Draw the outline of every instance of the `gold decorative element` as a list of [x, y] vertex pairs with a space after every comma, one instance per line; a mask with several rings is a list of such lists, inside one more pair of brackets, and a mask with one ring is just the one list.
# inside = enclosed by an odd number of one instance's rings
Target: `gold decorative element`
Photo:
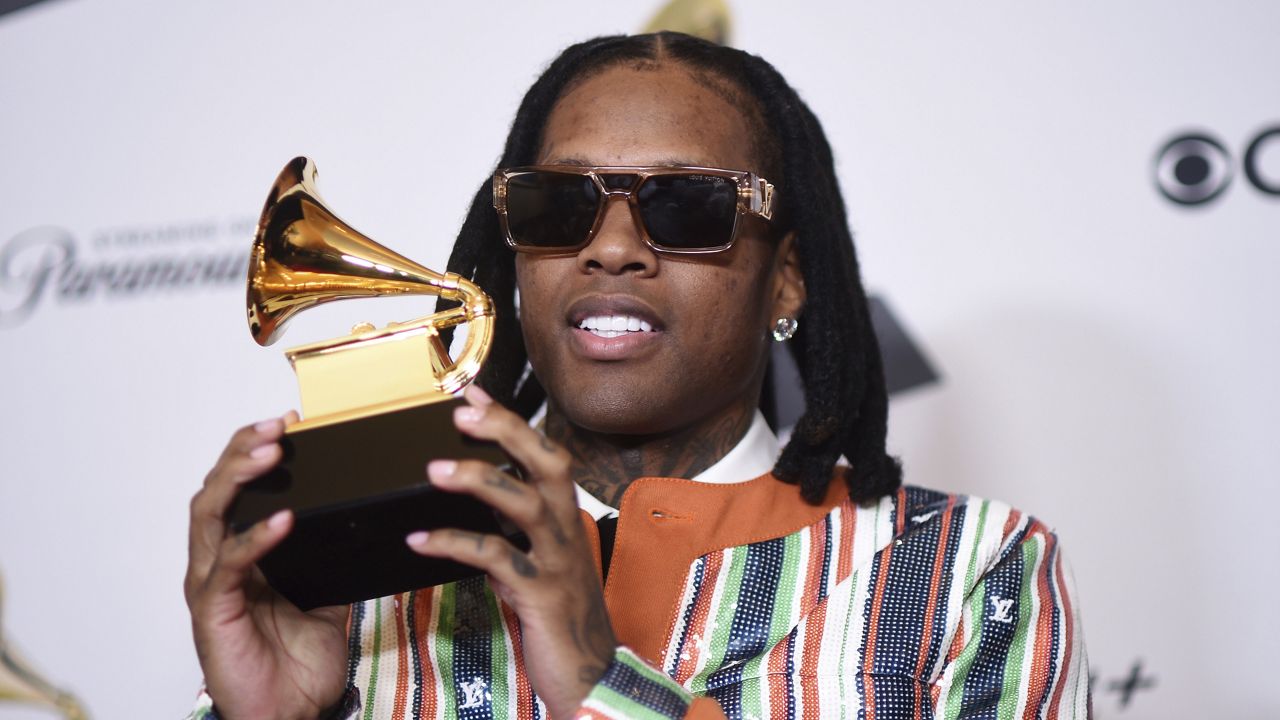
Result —
[[[493, 333], [493, 302], [474, 283], [454, 273], [437, 273], [386, 248], [346, 224], [326, 207], [316, 189], [317, 168], [309, 158], [297, 157], [286, 166], [275, 181], [260, 218], [250, 260], [246, 303], [250, 332], [260, 345], [272, 344], [293, 314], [332, 300], [407, 294], [434, 295], [459, 302], [461, 306], [403, 323], [392, 323], [381, 330], [362, 322], [349, 335], [288, 349], [285, 353], [295, 369], [301, 392], [303, 421], [288, 428], [291, 432], [447, 399], [475, 378], [489, 351]], [[451, 359], [438, 331], [468, 322], [465, 342], [457, 360]]]
[[667, 30], [681, 32], [723, 45], [730, 44], [732, 27], [731, 13], [726, 0], [669, 0], [654, 16], [644, 28], [645, 33]]
[[[55, 710], [67, 720], [87, 720], [89, 714], [73, 695], [57, 688], [43, 678], [22, 659], [4, 635], [2, 622], [0, 625], [0, 702], [10, 701], [26, 703]], [[3, 617], [3, 582], [0, 578], [0, 622]]]

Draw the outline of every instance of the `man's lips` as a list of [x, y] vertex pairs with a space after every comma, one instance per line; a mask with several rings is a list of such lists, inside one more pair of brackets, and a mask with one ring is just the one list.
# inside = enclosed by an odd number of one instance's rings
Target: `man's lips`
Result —
[[571, 327], [590, 330], [605, 331], [623, 331], [660, 332], [665, 330], [665, 324], [659, 314], [646, 302], [634, 296], [628, 295], [589, 295], [574, 301], [570, 305], [566, 314], [566, 320]]
[[596, 295], [582, 298], [571, 304], [566, 319], [571, 328], [572, 344], [579, 353], [591, 360], [624, 360], [642, 352], [660, 338], [666, 328], [660, 317], [647, 303], [633, 296], [617, 295]]

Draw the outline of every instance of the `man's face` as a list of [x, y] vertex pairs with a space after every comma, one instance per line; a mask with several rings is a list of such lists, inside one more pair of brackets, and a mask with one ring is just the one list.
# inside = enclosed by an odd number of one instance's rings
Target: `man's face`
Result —
[[[740, 229], [732, 249], [714, 255], [680, 256], [655, 252], [643, 242], [625, 201], [610, 200], [598, 234], [577, 254], [556, 256], [518, 255], [516, 264], [523, 332], [532, 368], [557, 409], [573, 424], [596, 433], [653, 435], [682, 429], [743, 403], [755, 403], [768, 354], [767, 330], [779, 314], [788, 314], [779, 299], [784, 281], [775, 244], [766, 238], [766, 223], [753, 218]], [[664, 67], [656, 70], [610, 69], [584, 80], [559, 101], [548, 120], [538, 164], [638, 166], [684, 165], [760, 171], [750, 152], [750, 128], [739, 109], [679, 68]], [[636, 329], [613, 336], [614, 324]]]

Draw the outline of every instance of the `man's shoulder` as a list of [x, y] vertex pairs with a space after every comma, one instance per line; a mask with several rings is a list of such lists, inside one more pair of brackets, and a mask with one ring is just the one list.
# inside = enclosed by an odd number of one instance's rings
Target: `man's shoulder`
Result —
[[[832, 512], [841, 515], [840, 521], [852, 527], [862, 527], [861, 537], [873, 538], [878, 549], [903, 548], [902, 554], [941, 553], [954, 557], [958, 554], [975, 559], [980, 567], [996, 563], [1026, 543], [1043, 542], [1057, 543], [1052, 529], [1034, 516], [1002, 501], [967, 494], [947, 492], [906, 484], [894, 492], [881, 498], [860, 503], [848, 501]], [[856, 541], [858, 533], [847, 533], [848, 540]]]

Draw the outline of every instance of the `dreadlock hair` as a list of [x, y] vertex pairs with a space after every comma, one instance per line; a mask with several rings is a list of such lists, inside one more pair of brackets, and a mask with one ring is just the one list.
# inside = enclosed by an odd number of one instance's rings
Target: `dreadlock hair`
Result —
[[[742, 109], [755, 137], [750, 139], [762, 175], [775, 182], [775, 234], [793, 231], [808, 298], [801, 327], [789, 343], [804, 385], [806, 409], [773, 470], [781, 481], [799, 485], [803, 498], [814, 504], [823, 499], [841, 455], [851, 464], [843, 473], [852, 499], [862, 501], [889, 494], [901, 485], [901, 467], [885, 450], [888, 402], [881, 360], [828, 143], [816, 117], [772, 65], [754, 55], [679, 33], [664, 32], [649, 35], [601, 37], [571, 46], [556, 58], [527, 92], [516, 115], [498, 167], [535, 164], [546, 122], [557, 101], [574, 85], [599, 72], [619, 66], [653, 70], [665, 64], [676, 64]], [[494, 298], [497, 316], [493, 348], [478, 381], [498, 400], [528, 419], [546, 399], [545, 391], [527, 368], [527, 354], [515, 308], [515, 261], [502, 236], [488, 180], [478, 190], [448, 262], [448, 270], [473, 280]], [[762, 406], [769, 411], [773, 405], [771, 392], [762, 392]]]

